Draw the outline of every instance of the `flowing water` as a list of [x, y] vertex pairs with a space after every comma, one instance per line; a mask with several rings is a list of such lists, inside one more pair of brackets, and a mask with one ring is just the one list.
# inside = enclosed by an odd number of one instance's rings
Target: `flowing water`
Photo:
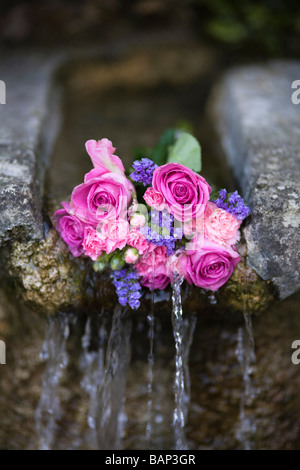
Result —
[[155, 280], [155, 255], [153, 251], [152, 260], [152, 266], [153, 278], [151, 294], [151, 306], [150, 313], [147, 317], [147, 320], [149, 328], [149, 346], [148, 363], [149, 367], [148, 376], [148, 382], [147, 391], [148, 395], [147, 414], [148, 414], [146, 428], [146, 438], [150, 447], [151, 443], [152, 429], [152, 422], [153, 392], [153, 382], [154, 360], [154, 346], [155, 324], [154, 310], [155, 296], [154, 286]]
[[149, 346], [148, 363], [149, 367], [148, 374], [148, 386], [147, 384], [148, 402], [147, 411], [148, 415], [146, 427], [146, 438], [150, 446], [151, 441], [152, 431], [152, 418], [153, 396], [153, 382], [154, 360], [154, 340], [155, 328], [154, 305], [154, 290], [152, 290], [151, 295], [151, 313], [147, 316], [147, 320], [149, 328]]
[[240, 404], [239, 421], [236, 436], [238, 440], [241, 444], [244, 450], [252, 450], [254, 445], [253, 441], [256, 431], [256, 425], [254, 413], [251, 408], [257, 395], [257, 390], [253, 383], [252, 377], [254, 370], [254, 366], [256, 362], [255, 347], [251, 315], [244, 313], [245, 326], [238, 329], [236, 355], [241, 368], [243, 382], [242, 386]]
[[118, 304], [114, 310], [111, 329], [108, 340], [106, 355], [105, 373], [103, 381], [98, 388], [98, 400], [96, 414], [96, 426], [98, 449], [117, 449], [121, 447], [121, 442], [126, 418], [124, 414], [125, 397], [125, 393], [127, 370], [130, 358], [130, 349], [131, 319], [123, 319], [123, 311]]
[[[124, 411], [127, 368], [130, 360], [130, 349], [131, 319], [123, 319], [124, 313], [118, 304], [115, 308], [111, 322], [111, 328], [108, 335], [106, 316], [101, 315], [96, 323], [98, 328], [96, 342], [93, 346], [94, 325], [91, 316], [87, 318], [84, 334], [81, 339], [81, 345], [82, 349], [78, 364], [82, 375], [81, 386], [88, 398], [87, 415], [87, 425], [88, 429], [84, 438], [80, 436], [72, 442], [71, 448], [108, 449], [120, 449], [126, 418]], [[70, 330], [70, 321], [67, 315], [61, 314], [48, 320], [45, 339], [40, 358], [47, 363], [43, 375], [41, 396], [36, 412], [36, 431], [39, 438], [39, 448], [45, 450], [53, 448], [58, 430], [58, 421], [62, 418], [61, 393], [60, 387], [64, 371], [68, 365], [67, 342]]]
[[192, 318], [184, 322], [181, 297], [181, 286], [183, 279], [178, 276], [172, 283], [172, 321], [175, 344], [175, 377], [174, 384], [175, 406], [173, 417], [173, 422], [175, 442], [175, 448], [179, 450], [187, 449], [188, 445], [185, 434], [185, 426], [187, 419], [190, 397], [190, 385], [189, 368], [188, 364], [189, 360], [189, 352], [192, 341], [196, 320]]
[[61, 409], [59, 389], [60, 383], [64, 370], [67, 366], [68, 362], [68, 356], [66, 348], [67, 340], [69, 336], [70, 329], [68, 316], [63, 314], [59, 314], [56, 316], [48, 319], [45, 339], [41, 353], [41, 359], [46, 362], [46, 366], [42, 380], [42, 387], [40, 400], [36, 412], [36, 429], [39, 440], [39, 446], [41, 450], [46, 450], [50, 449], [55, 438], [57, 422], [61, 417]]
[[[255, 317], [255, 352], [258, 359], [255, 363], [253, 330], [251, 317], [245, 313], [244, 325], [237, 330], [236, 323], [230, 325], [227, 317], [203, 314], [195, 316], [180, 307], [180, 287], [174, 294], [177, 331], [182, 332], [177, 336], [176, 379], [183, 378], [174, 382], [174, 338], [170, 315], [161, 309], [161, 302], [155, 303], [155, 363], [153, 363], [151, 439], [150, 445], [145, 433], [148, 417], [149, 396], [148, 392], [149, 366], [145, 345], [149, 345], [149, 324], [146, 317], [139, 315], [126, 318], [118, 306], [111, 316], [101, 312], [88, 320], [78, 318], [75, 327], [63, 314], [49, 320], [41, 357], [45, 362], [41, 395], [36, 414], [36, 428], [40, 448], [80, 448], [169, 449], [182, 447], [211, 449], [298, 448], [299, 370], [290, 360], [291, 341], [299, 330], [298, 311], [292, 301], [286, 301], [284, 310], [280, 307], [263, 317]], [[16, 434], [10, 434], [6, 418], [14, 411], [8, 407], [2, 422], [10, 443]], [[172, 427], [172, 415], [184, 417], [184, 427]], [[2, 385], [13, 383], [15, 373], [2, 381]], [[16, 388], [15, 399], [21, 404], [21, 390]], [[20, 431], [29, 434], [29, 420]], [[132, 353], [126, 385], [127, 368], [131, 347]], [[36, 390], [41, 383], [39, 374], [35, 383]], [[33, 441], [25, 447], [37, 448]], [[124, 397], [126, 397], [126, 417], [124, 413]], [[2, 368], [3, 377], [10, 369]], [[175, 402], [173, 383], [178, 398]], [[73, 354], [73, 345], [79, 354]], [[27, 401], [24, 405], [31, 412]], [[182, 413], [177, 415], [180, 404]], [[193, 332], [196, 337], [192, 345]], [[133, 323], [132, 337], [131, 330], [131, 319]], [[285, 431], [288, 423], [290, 432]], [[191, 376], [190, 388], [189, 368]]]
[[184, 410], [185, 424], [187, 421], [191, 396], [191, 390], [190, 369], [189, 365], [190, 357], [190, 351], [194, 336], [196, 326], [197, 318], [195, 315], [191, 315], [183, 320], [183, 327], [182, 350], [182, 358], [184, 374]]
[[106, 325], [104, 321], [100, 325], [99, 329], [98, 346], [98, 350], [90, 350], [92, 337], [92, 324], [90, 316], [87, 320], [85, 328], [85, 332], [82, 338], [82, 354], [80, 360], [80, 366], [83, 376], [81, 381], [81, 385], [89, 397], [89, 402], [87, 420], [89, 430], [86, 437], [86, 441], [89, 447], [96, 450], [98, 445], [97, 440], [96, 425], [97, 417], [96, 413], [98, 408], [99, 396], [99, 391], [104, 380], [105, 372], [105, 349], [107, 334]]

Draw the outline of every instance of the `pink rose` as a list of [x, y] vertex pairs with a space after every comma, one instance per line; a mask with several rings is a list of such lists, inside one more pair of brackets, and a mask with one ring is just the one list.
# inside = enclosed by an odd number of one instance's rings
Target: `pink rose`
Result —
[[63, 208], [55, 212], [54, 219], [56, 223], [56, 227], [60, 235], [68, 246], [70, 251], [74, 257], [80, 256], [83, 252], [83, 247], [84, 233], [85, 225], [75, 216], [71, 213], [70, 204], [67, 202], [62, 202]]
[[71, 198], [71, 205], [77, 217], [87, 224], [95, 226], [100, 222], [118, 218], [123, 215], [123, 217], [127, 216], [127, 210], [133, 195], [135, 195], [135, 190], [131, 182], [124, 176], [114, 173], [103, 173], [103, 168], [96, 168], [85, 175], [85, 182], [74, 188]]
[[180, 256], [180, 261], [181, 267], [186, 279], [189, 284], [194, 284], [199, 287], [215, 291], [225, 283], [229, 279], [240, 259], [239, 254], [230, 247], [221, 246], [213, 242], [205, 241], [201, 249], [188, 252]]
[[93, 260], [95, 261], [103, 252], [104, 251], [106, 246], [104, 237], [103, 237], [92, 227], [87, 227], [85, 231], [85, 235], [83, 244], [84, 254], [88, 256]]
[[155, 169], [153, 176], [152, 187], [164, 197], [169, 212], [177, 219], [181, 221], [186, 221], [192, 218], [197, 218], [203, 214], [211, 192], [211, 188], [203, 177], [181, 164], [175, 163], [168, 163]]
[[120, 158], [112, 153], [117, 149], [112, 146], [112, 142], [105, 138], [98, 141], [94, 140], [90, 140], [86, 142], [86, 149], [90, 157], [95, 168], [101, 168], [106, 171], [124, 175], [124, 167], [122, 162]]
[[128, 235], [127, 240], [127, 244], [137, 249], [140, 255], [141, 254], [142, 254], [149, 250], [151, 244], [147, 240], [146, 238], [139, 230], [135, 229], [131, 229]]
[[163, 210], [165, 206], [165, 203], [164, 198], [160, 192], [156, 191], [153, 187], [148, 187], [143, 197], [145, 201], [149, 206], [154, 208], [159, 211]]
[[137, 249], [135, 248], [128, 248], [125, 253], [125, 262], [129, 264], [135, 264], [139, 257], [139, 253]]
[[151, 290], [155, 289], [159, 289], [163, 290], [170, 282], [170, 277], [167, 275], [165, 266], [161, 264], [155, 268], [154, 275], [153, 272], [152, 272], [148, 274], [142, 275], [140, 283]]
[[207, 239], [222, 245], [233, 245], [239, 240], [240, 236], [239, 228], [241, 224], [241, 220], [239, 220], [233, 215], [222, 209], [217, 207], [215, 203], [208, 203], [210, 207], [205, 216], [205, 235]]

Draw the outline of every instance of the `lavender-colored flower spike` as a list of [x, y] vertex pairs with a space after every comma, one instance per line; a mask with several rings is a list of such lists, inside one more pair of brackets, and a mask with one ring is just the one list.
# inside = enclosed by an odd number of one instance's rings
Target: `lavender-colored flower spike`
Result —
[[228, 199], [228, 195], [226, 189], [219, 190], [219, 198], [211, 202], [213, 202], [220, 208], [235, 216], [238, 220], [243, 220], [250, 215], [251, 212], [249, 207], [245, 205], [243, 198], [239, 195], [237, 191], [233, 192]]
[[141, 286], [139, 282], [138, 283], [139, 276], [137, 272], [131, 268], [128, 269], [124, 268], [121, 270], [113, 271], [111, 276], [112, 276], [114, 286], [115, 286], [118, 297], [119, 303], [123, 306], [129, 305], [133, 309], [138, 309], [140, 306], [140, 298], [142, 294], [141, 291]]
[[133, 169], [135, 170], [130, 176], [133, 181], [142, 183], [145, 186], [151, 186], [152, 183], [153, 173], [157, 166], [153, 161], [147, 158], [143, 158], [140, 160], [141, 161], [137, 160], [132, 164]]

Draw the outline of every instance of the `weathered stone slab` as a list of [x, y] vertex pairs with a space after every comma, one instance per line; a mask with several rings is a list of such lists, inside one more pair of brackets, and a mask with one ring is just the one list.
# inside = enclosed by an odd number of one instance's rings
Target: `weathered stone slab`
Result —
[[11, 54], [1, 57], [0, 72], [0, 79], [4, 81], [6, 86], [6, 104], [0, 105], [0, 245], [9, 239], [21, 237], [25, 239], [40, 239], [43, 235], [43, 224], [41, 208], [44, 174], [51, 146], [58, 127], [58, 96], [53, 85], [53, 74], [57, 68], [60, 61], [58, 56], [50, 56], [35, 54]]
[[250, 66], [237, 68], [228, 72], [216, 90], [213, 101], [213, 118], [220, 136], [223, 149], [241, 187], [242, 194], [253, 211], [251, 223], [245, 228], [245, 236], [248, 247], [248, 263], [264, 280], [272, 280], [277, 287], [281, 298], [285, 298], [300, 288], [300, 264], [299, 260], [300, 236], [300, 106], [292, 104], [292, 82], [300, 78], [300, 62], [292, 62], [274, 61], [262, 66]]

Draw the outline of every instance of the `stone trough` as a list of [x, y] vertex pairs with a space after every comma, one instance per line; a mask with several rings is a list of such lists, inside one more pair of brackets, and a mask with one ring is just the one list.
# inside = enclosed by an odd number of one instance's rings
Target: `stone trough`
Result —
[[[299, 263], [300, 183], [300, 157], [299, 108], [291, 103], [291, 83], [300, 76], [300, 63], [276, 63], [259, 66], [249, 66], [230, 71], [218, 85], [213, 94], [210, 110], [210, 116], [218, 134], [223, 153], [234, 172], [246, 202], [251, 207], [253, 215], [244, 230], [240, 250], [243, 259], [232, 278], [216, 297], [221, 306], [233, 310], [255, 312], [263, 310], [277, 297], [283, 299], [297, 291], [300, 285]], [[109, 305], [115, 298], [110, 283], [91, 271], [90, 267], [85, 261], [73, 259], [51, 224], [49, 217], [43, 213], [43, 196], [45, 173], [61, 120], [61, 110], [56, 75], [71, 59], [66, 55], [22, 54], [22, 59], [16, 54], [1, 58], [1, 79], [7, 83], [7, 104], [0, 107], [0, 225], [1, 269], [8, 285], [13, 284], [19, 296], [33, 307], [46, 314], [86, 305], [99, 297], [98, 291], [105, 288], [105, 295], [100, 298]], [[207, 302], [199, 289], [188, 292], [187, 300], [191, 311], [197, 311], [201, 302]]]
[[300, 286], [300, 261], [299, 257], [300, 237], [300, 134], [299, 127], [300, 107], [292, 102], [292, 84], [300, 75], [300, 62], [271, 62], [263, 66], [251, 66], [234, 69], [227, 74], [216, 91], [212, 111], [225, 156], [233, 170], [242, 190], [243, 195], [252, 209], [253, 215], [250, 224], [244, 229], [244, 235], [247, 246], [247, 263], [265, 280], [271, 280], [278, 290], [281, 300], [297, 291]]

